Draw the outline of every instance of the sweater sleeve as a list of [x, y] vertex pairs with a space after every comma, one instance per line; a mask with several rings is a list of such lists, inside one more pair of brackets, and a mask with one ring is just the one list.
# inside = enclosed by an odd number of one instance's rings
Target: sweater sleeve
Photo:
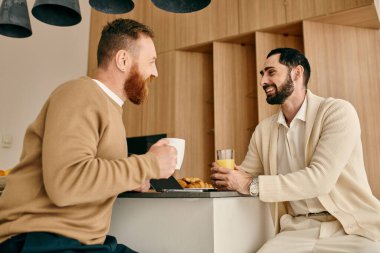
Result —
[[265, 175], [259, 176], [259, 185], [260, 199], [267, 202], [293, 201], [312, 198], [328, 194], [334, 187], [340, 175], [350, 159], [352, 153], [360, 140], [360, 123], [356, 111], [350, 103], [340, 100], [336, 100], [329, 104], [320, 123], [322, 126], [318, 143], [316, 147], [310, 163], [305, 169], [284, 175]]
[[263, 165], [261, 159], [260, 161], [260, 157], [262, 157], [262, 154], [259, 154], [259, 150], [257, 147], [257, 135], [258, 129], [257, 127], [252, 135], [248, 148], [247, 154], [246, 154], [245, 158], [241, 164], [241, 168], [248, 173], [254, 176], [256, 176], [260, 174], [263, 174]]
[[[124, 151], [125, 139], [113, 140], [123, 134], [112, 136], [105, 140], [104, 136], [110, 125], [110, 116], [107, 110], [107, 101], [97, 90], [76, 87], [63, 89], [58, 91], [50, 97], [45, 123], [42, 154], [43, 174], [44, 186], [51, 201], [58, 206], [65, 206], [105, 200], [127, 190], [132, 190], [138, 187], [146, 180], [159, 177], [159, 169], [157, 160], [152, 153], [128, 158], [120, 150]], [[101, 142], [108, 150], [108, 157], [99, 157], [99, 146]]]

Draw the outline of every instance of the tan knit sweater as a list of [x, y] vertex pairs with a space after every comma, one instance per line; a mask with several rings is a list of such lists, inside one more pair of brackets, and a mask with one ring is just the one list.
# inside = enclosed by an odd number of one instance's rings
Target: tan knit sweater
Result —
[[122, 120], [122, 108], [111, 99], [87, 76], [64, 84], [57, 88], [48, 99], [37, 118], [27, 129], [20, 162], [8, 177], [6, 187], [0, 199], [0, 242], [20, 233], [35, 231], [52, 232], [76, 239], [85, 244], [96, 244], [103, 243], [109, 228], [113, 203], [119, 193], [137, 188], [147, 179], [159, 177], [159, 169], [157, 160], [153, 155], [149, 154], [127, 158], [127, 152], [125, 131]]

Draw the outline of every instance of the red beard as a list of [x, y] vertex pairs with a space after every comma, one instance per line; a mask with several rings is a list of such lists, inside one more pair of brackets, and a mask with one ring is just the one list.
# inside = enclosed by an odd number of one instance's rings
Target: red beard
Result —
[[153, 78], [152, 76], [146, 79], [144, 79], [138, 70], [137, 64], [134, 64], [131, 68], [129, 77], [126, 81], [124, 85], [124, 89], [128, 99], [133, 103], [137, 105], [142, 104], [145, 100], [148, 95], [149, 91], [147, 86], [151, 81]]

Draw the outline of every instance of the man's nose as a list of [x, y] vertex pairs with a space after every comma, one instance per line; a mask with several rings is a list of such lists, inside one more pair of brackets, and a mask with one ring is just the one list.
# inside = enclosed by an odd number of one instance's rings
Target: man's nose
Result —
[[267, 85], [268, 81], [266, 77], [264, 76], [262, 76], [260, 81], [259, 84], [262, 88], [266, 83]]
[[154, 63], [154, 65], [151, 75], [157, 78], [158, 77], [158, 73], [156, 65]]

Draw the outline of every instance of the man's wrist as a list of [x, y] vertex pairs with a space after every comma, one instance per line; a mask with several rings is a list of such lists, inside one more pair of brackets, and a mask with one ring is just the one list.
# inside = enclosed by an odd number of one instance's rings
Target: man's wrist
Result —
[[248, 191], [250, 195], [255, 197], [259, 196], [259, 182], [258, 177], [253, 177], [252, 182], [250, 183]]

